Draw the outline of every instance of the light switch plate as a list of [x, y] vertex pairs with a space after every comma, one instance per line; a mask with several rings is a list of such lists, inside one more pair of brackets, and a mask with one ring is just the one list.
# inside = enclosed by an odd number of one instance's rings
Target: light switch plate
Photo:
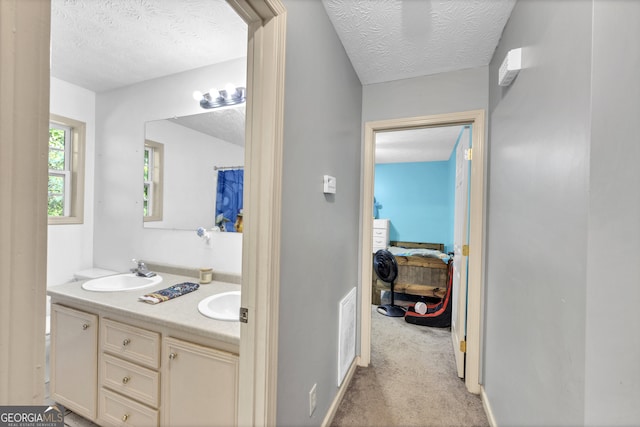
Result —
[[323, 185], [324, 190], [323, 190], [325, 194], [335, 194], [336, 192], [336, 178], [332, 176], [326, 175], [324, 175], [323, 180], [324, 187]]

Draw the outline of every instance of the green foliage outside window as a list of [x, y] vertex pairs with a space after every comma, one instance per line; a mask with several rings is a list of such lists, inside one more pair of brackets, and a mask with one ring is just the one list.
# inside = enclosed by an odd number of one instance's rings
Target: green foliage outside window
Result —
[[57, 176], [49, 176], [48, 191], [49, 195], [48, 202], [48, 216], [64, 216], [64, 178]]
[[[50, 171], [65, 171], [65, 147], [66, 133], [65, 129], [49, 128], [49, 149], [48, 166]], [[56, 175], [50, 173], [48, 185], [48, 216], [64, 216], [64, 189], [65, 181], [64, 176]]]
[[65, 130], [62, 129], [50, 128], [49, 133], [49, 169], [58, 170], [64, 170], [65, 166]]

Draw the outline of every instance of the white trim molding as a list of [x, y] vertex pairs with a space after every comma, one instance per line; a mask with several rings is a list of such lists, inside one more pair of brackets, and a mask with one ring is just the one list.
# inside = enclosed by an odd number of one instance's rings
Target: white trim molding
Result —
[[247, 106], [246, 113], [244, 222], [242, 268], [242, 307], [248, 308], [248, 323], [241, 323], [238, 426], [264, 426], [276, 424], [278, 322], [280, 262], [281, 216], [281, 173], [284, 114], [284, 83], [285, 61], [286, 11], [280, 0], [227, 0], [248, 25], [247, 82]]
[[0, 280], [0, 387], [0, 405], [41, 405], [44, 401], [46, 284], [47, 254], [47, 207], [49, 100], [50, 17], [51, 7], [49, 0], [34, 1], [2, 0], [0, 5], [0, 127], [2, 134], [0, 141], [0, 169], [4, 172], [0, 184]]
[[330, 426], [337, 412], [347, 390], [352, 380], [356, 370], [359, 363], [358, 356], [353, 361], [346, 374], [344, 380], [339, 388], [338, 392], [335, 397], [321, 425], [322, 427], [326, 427]]
[[481, 386], [481, 389], [480, 394], [484, 410], [486, 415], [488, 419], [489, 425], [492, 427], [497, 427], [498, 425], [497, 424], [487, 396], [484, 387]]

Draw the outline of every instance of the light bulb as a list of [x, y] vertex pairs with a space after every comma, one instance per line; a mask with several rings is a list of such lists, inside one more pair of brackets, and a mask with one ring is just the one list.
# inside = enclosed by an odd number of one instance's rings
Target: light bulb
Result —
[[198, 91], [194, 91], [192, 95], [194, 99], [194, 100], [199, 101], [203, 98], [203, 96], [202, 92]]
[[227, 94], [227, 99], [229, 99], [231, 98], [234, 93], [235, 95], [236, 90], [235, 86], [230, 83], [229, 83], [225, 86], [225, 90]]
[[219, 93], [217, 88], [213, 87], [212, 86], [209, 90], [209, 93], [212, 99], [216, 99], [216, 98], [220, 97]]

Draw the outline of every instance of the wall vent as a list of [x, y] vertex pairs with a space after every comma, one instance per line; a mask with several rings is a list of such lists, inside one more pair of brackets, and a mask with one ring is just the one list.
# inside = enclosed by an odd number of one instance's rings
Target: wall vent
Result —
[[339, 326], [338, 359], [338, 376], [337, 381], [338, 387], [341, 385], [350, 366], [355, 357], [356, 339], [356, 286], [339, 302]]

